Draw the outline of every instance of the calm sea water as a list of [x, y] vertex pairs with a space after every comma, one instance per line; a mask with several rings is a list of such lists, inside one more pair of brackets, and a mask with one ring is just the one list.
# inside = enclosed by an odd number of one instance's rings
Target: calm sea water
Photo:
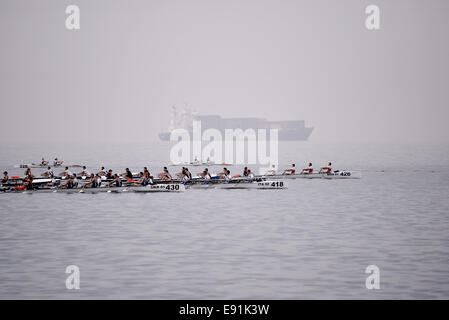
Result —
[[[37, 298], [76, 299], [98, 298], [143, 299], [322, 299], [449, 298], [449, 145], [316, 144], [291, 142], [280, 145], [280, 161], [283, 166], [293, 162], [300, 166], [311, 160], [317, 166], [332, 160], [336, 168], [363, 170], [362, 180], [290, 180], [288, 190], [190, 190], [180, 194], [0, 194], [0, 299]], [[102, 165], [115, 169], [127, 167], [135, 169], [148, 165], [153, 173], [168, 162], [169, 146], [162, 143], [147, 144], [59, 145], [1, 145], [0, 168], [17, 174], [12, 165], [57, 156], [71, 163], [88, 164], [93, 172]], [[65, 269], [69, 264], [80, 267], [81, 290], [67, 290]], [[380, 290], [367, 290], [365, 268], [373, 264], [380, 268]]]

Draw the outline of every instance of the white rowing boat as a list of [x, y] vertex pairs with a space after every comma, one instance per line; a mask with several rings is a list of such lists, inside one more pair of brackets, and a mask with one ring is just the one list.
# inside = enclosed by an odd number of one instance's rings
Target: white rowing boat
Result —
[[362, 175], [361, 171], [337, 171], [339, 172], [334, 172], [326, 174], [324, 174], [322, 178], [327, 179], [361, 179]]
[[50, 164], [44, 164], [46, 165], [40, 164], [33, 163], [29, 164], [18, 164], [14, 165], [14, 168], [18, 168], [27, 169], [27, 168], [32, 169], [37, 168], [41, 168], [45, 169], [49, 167], [55, 168], [72, 167], [72, 168], [81, 167], [81, 165], [74, 164], [72, 165], [68, 165], [62, 164], [58, 165]]
[[354, 171], [342, 170], [344, 171], [339, 171], [328, 173], [321, 173], [317, 172], [313, 173], [286, 174], [266, 175], [259, 177], [270, 179], [361, 179], [362, 175], [361, 171]]
[[201, 162], [199, 161], [193, 161], [195, 162], [186, 163], [188, 162], [177, 164], [170, 163], [169, 166], [190, 166], [194, 167], [199, 166], [233, 166], [232, 164], [224, 163], [216, 163], [212, 161]]
[[141, 187], [140, 186], [130, 187], [127, 188], [127, 191], [136, 192], [148, 193], [149, 192], [184, 192], [186, 187], [182, 184], [172, 183], [168, 184], [161, 184], [149, 185]]
[[267, 190], [267, 189], [271, 190], [276, 189], [287, 189], [289, 184], [285, 181], [266, 181], [242, 181], [225, 183], [225, 182], [216, 183], [212, 182], [204, 183], [205, 182], [199, 183], [187, 184], [186, 187], [190, 189], [235, 189], [263, 189]]

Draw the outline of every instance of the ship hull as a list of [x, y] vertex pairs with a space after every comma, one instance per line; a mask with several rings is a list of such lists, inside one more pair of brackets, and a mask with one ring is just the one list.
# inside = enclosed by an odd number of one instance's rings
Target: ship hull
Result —
[[[278, 137], [279, 141], [307, 141], [313, 130], [313, 128], [305, 128], [301, 130], [283, 130], [281, 128], [278, 132]], [[161, 141], [169, 141], [170, 139], [170, 132], [162, 132], [158, 134]]]

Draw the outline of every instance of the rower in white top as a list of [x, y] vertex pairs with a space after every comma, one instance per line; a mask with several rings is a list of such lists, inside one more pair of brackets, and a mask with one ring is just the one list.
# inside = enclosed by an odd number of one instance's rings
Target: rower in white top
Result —
[[273, 164], [271, 168], [272, 169], [267, 170], [265, 174], [266, 175], [276, 175], [276, 166]]
[[198, 175], [203, 179], [204, 179], [205, 182], [207, 182], [211, 180], [211, 176], [208, 170], [208, 168], [205, 168], [203, 172]]
[[47, 167], [47, 171], [46, 171], [41, 175], [44, 177], [49, 177], [54, 176], [54, 172], [52, 170], [50, 166]]
[[332, 172], [332, 163], [330, 162], [329, 161], [328, 165], [321, 168], [319, 173], [322, 174], [328, 174]]
[[83, 169], [78, 175], [82, 177], [84, 176], [85, 177], [89, 177], [91, 175], [89, 171], [87, 170], [86, 166], [83, 166], [82, 169]]
[[229, 183], [231, 179], [231, 175], [230, 170], [227, 170], [226, 168], [226, 174], [224, 175], [225, 183]]
[[284, 170], [283, 175], [290, 175], [295, 174], [296, 170], [295, 164], [292, 164], [291, 168], [289, 169]]
[[188, 168], [186, 166], [185, 170], [185, 174], [183, 178], [183, 182], [187, 182], [192, 180], [192, 175]]
[[255, 176], [254, 176], [253, 172], [249, 169], [248, 170], [248, 174], [247, 179], [249, 180], [253, 180]]
[[309, 163], [308, 168], [304, 168], [301, 173], [302, 174], [312, 174], [313, 172], [313, 167], [312, 163]]
[[53, 166], [58, 167], [56, 166], [61, 166], [63, 162], [63, 161], [58, 160], [58, 158], [55, 158], [53, 162]]
[[223, 169], [224, 170], [216, 174], [222, 179], [226, 179], [225, 178], [228, 172], [228, 170], [225, 166]]
[[105, 176], [107, 175], [107, 171], [103, 165], [100, 170], [97, 174], [101, 176]]
[[67, 166], [66, 166], [64, 171], [59, 174], [60, 176], [65, 177], [72, 176], [72, 173]]

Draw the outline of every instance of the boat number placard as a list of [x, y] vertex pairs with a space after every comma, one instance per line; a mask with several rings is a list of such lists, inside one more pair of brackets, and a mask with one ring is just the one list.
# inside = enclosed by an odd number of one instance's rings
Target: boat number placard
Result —
[[282, 187], [284, 186], [284, 182], [282, 181], [274, 181], [272, 182], [260, 182], [259, 181], [258, 186], [271, 187], [275, 188], [278, 187]]
[[180, 187], [179, 184], [167, 184], [165, 185], [153, 185], [152, 184], [151, 189], [159, 189], [169, 191], [179, 191]]

